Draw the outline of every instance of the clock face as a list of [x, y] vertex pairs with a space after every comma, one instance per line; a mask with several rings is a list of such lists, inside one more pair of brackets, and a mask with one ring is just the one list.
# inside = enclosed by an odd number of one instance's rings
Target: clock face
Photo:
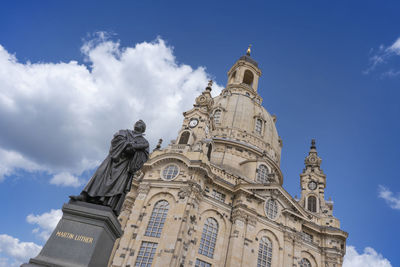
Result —
[[189, 126], [192, 128], [196, 127], [198, 124], [198, 120], [196, 119], [191, 119], [189, 123]]
[[314, 190], [318, 187], [317, 186], [316, 182], [312, 181], [310, 182], [309, 182], [308, 186], [310, 190]]

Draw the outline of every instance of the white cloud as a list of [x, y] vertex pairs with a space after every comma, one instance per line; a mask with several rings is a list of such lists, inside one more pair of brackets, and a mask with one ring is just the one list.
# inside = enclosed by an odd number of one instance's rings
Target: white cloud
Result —
[[386, 201], [386, 202], [391, 208], [400, 210], [400, 193], [397, 194], [397, 196], [394, 195], [392, 191], [391, 191], [387, 188], [381, 185], [380, 185], [378, 189], [378, 196]]
[[400, 36], [391, 46], [387, 48], [387, 50], [399, 56], [400, 56]]
[[[380, 46], [377, 50], [371, 49], [371, 55], [369, 59], [369, 66], [364, 72], [364, 74], [368, 74], [373, 71], [379, 66], [383, 64], [388, 63], [389, 59], [395, 56], [400, 56], [400, 36], [392, 45], [388, 46], [380, 45]], [[383, 77], [393, 77], [397, 76], [400, 72], [392, 69], [391, 70], [383, 72], [384, 73], [380, 76]]]
[[8, 175], [12, 174], [15, 169], [24, 169], [29, 171], [42, 170], [43, 170], [43, 168], [37, 164], [30, 160], [26, 158], [21, 154], [15, 151], [11, 150], [5, 150], [0, 147], [0, 182], [7, 175]]
[[32, 242], [22, 242], [18, 239], [8, 235], [4, 234], [0, 234], [0, 267], [5, 266], [9, 267], [14, 266], [20, 266], [22, 263], [26, 262], [31, 258], [36, 256], [40, 251], [42, 247]]
[[36, 224], [40, 227], [34, 229], [33, 232], [35, 233], [44, 240], [47, 240], [50, 236], [52, 232], [57, 225], [62, 216], [62, 211], [59, 209], [55, 210], [51, 208], [51, 211], [39, 215], [29, 214], [26, 219], [30, 223], [32, 224]]
[[346, 256], [345, 254], [344, 260], [343, 267], [392, 267], [390, 261], [383, 257], [382, 254], [377, 253], [373, 248], [369, 247], [365, 248], [363, 253], [359, 254], [355, 248], [355, 247], [351, 246], [347, 246], [346, 251]]
[[[98, 37], [86, 42], [81, 49], [90, 68], [75, 61], [55, 63], [20, 63], [16, 56], [9, 53], [0, 45], [0, 129], [0, 152], [10, 159], [0, 163], [0, 178], [12, 174], [19, 168], [31, 171], [45, 171], [53, 175], [53, 183], [61, 185], [76, 185], [77, 181], [72, 179], [70, 183], [58, 183], [57, 174], [68, 173], [72, 176], [79, 176], [83, 171], [94, 168], [105, 158], [113, 134], [120, 129], [131, 128], [136, 120], [143, 119], [147, 124], [147, 136], [153, 148], [159, 138], [163, 138], [166, 142], [175, 138], [182, 121], [182, 112], [191, 108], [196, 96], [204, 90], [210, 77], [203, 67], [193, 68], [188, 65], [177, 63], [172, 48], [161, 39], [150, 42], [143, 42], [131, 47], [121, 47], [119, 42], [106, 39], [102, 33]], [[222, 88], [214, 84], [213, 95], [219, 93]]]
[[81, 181], [76, 177], [67, 172], [64, 172], [54, 175], [50, 181], [51, 184], [62, 186], [67, 186], [78, 187], [82, 185]]

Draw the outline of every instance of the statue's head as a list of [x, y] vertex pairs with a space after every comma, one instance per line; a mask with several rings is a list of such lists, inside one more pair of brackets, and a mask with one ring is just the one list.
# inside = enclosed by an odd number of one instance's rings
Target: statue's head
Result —
[[134, 126], [134, 131], [140, 133], [144, 133], [146, 129], [146, 123], [145, 125], [144, 121], [140, 120], [136, 122]]

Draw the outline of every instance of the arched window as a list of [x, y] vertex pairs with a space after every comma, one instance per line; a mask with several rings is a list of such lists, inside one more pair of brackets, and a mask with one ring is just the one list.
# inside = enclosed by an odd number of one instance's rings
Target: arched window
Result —
[[304, 258], [300, 261], [300, 266], [298, 267], [311, 267], [311, 264], [308, 259]]
[[187, 144], [189, 140], [190, 134], [190, 132], [186, 131], [185, 131], [181, 134], [178, 144]]
[[257, 267], [271, 267], [272, 261], [272, 243], [267, 237], [263, 236], [260, 241], [259, 246], [257, 263]]
[[209, 144], [208, 146], [207, 157], [210, 162], [212, 150], [212, 144]]
[[198, 253], [206, 256], [210, 258], [213, 258], [217, 236], [218, 230], [218, 224], [216, 220], [210, 217], [206, 219], [203, 230]]
[[151, 214], [150, 219], [145, 232], [145, 236], [158, 237], [160, 237], [167, 215], [169, 208], [169, 204], [168, 202], [164, 200], [159, 200], [155, 205]]
[[275, 219], [277, 215], [278, 211], [278, 205], [276, 201], [276, 200], [269, 198], [271, 199], [268, 199], [265, 206], [265, 210], [266, 216], [270, 219]]
[[263, 123], [261, 119], [257, 118], [256, 121], [255, 128], [255, 132], [261, 135], [262, 133], [262, 125]]
[[262, 163], [257, 170], [257, 182], [264, 184], [269, 183], [268, 176], [269, 172], [268, 168], [264, 165]]
[[252, 86], [254, 78], [254, 77], [253, 73], [249, 70], [246, 70], [244, 74], [243, 81], [243, 83], [248, 84], [246, 85]]
[[221, 110], [217, 109], [219, 110], [216, 110], [214, 113], [214, 122], [216, 123], [220, 123], [221, 118], [221, 114], [222, 114]]
[[307, 206], [308, 210], [312, 212], [316, 212], [317, 208], [317, 201], [315, 196], [310, 196], [308, 197]]

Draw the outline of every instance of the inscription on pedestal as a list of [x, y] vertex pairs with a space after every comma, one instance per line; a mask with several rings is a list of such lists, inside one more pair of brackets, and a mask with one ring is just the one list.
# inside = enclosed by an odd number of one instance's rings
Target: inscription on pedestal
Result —
[[57, 231], [56, 236], [59, 237], [72, 240], [81, 241], [81, 242], [90, 244], [93, 243], [93, 238], [91, 237], [86, 236], [82, 235], [79, 235], [67, 232], [63, 232]]

